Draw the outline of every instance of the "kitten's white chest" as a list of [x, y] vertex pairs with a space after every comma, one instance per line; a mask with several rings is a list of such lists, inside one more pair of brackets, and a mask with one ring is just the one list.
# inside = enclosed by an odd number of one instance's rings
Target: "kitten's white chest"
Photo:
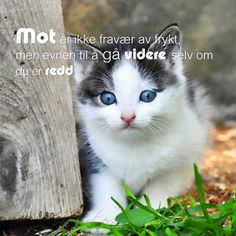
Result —
[[135, 144], [131, 145], [127, 144], [118, 144], [111, 140], [100, 139], [96, 142], [93, 142], [93, 147], [95, 151], [106, 165], [111, 173], [119, 178], [125, 182], [133, 191], [137, 192], [141, 190], [148, 180], [160, 174], [170, 166], [175, 165], [177, 156], [176, 149], [170, 146], [169, 147], [165, 145], [159, 146], [152, 143], [148, 144]]

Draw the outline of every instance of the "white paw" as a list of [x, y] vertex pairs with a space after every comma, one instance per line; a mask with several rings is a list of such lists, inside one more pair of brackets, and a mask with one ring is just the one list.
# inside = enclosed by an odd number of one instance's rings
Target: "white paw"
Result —
[[107, 234], [109, 230], [105, 229], [88, 229], [90, 230], [85, 230], [83, 231], [87, 234], [85, 235], [90, 235], [87, 233], [89, 233], [93, 235], [103, 235]]
[[[115, 216], [120, 212], [117, 212], [117, 214], [112, 214], [110, 211], [108, 212], [93, 210], [89, 212], [85, 215], [85, 216], [82, 221], [85, 222], [101, 222], [106, 224], [115, 225], [116, 223]], [[85, 231], [88, 232], [95, 234], [104, 234], [108, 232], [108, 230], [106, 229], [90, 229]]]
[[[151, 197], [149, 196], [150, 203], [152, 208], [156, 209], [164, 207], [167, 207], [168, 205], [167, 201], [167, 197], [161, 197], [157, 196], [155, 197]], [[140, 199], [142, 200], [140, 200], [142, 204], [146, 205], [147, 204], [144, 197], [142, 198]]]
[[117, 214], [113, 214], [110, 212], [106, 212], [102, 211], [92, 210], [87, 213], [83, 219], [83, 222], [100, 222], [108, 224], [114, 224], [116, 223], [115, 218], [116, 216], [119, 212]]

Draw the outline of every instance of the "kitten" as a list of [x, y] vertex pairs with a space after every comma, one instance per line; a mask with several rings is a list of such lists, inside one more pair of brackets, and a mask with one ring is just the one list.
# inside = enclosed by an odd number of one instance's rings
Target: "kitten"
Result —
[[[127, 203], [126, 196], [121, 186], [123, 180], [132, 190], [136, 194], [144, 193], [149, 196], [152, 206], [156, 208], [161, 204], [165, 205], [167, 197], [174, 196], [183, 192], [192, 185], [193, 175], [193, 163], [198, 162], [207, 143], [208, 137], [209, 123], [207, 113], [208, 105], [204, 90], [200, 89], [194, 82], [186, 79], [183, 73], [182, 61], [173, 57], [173, 53], [181, 53], [181, 34], [177, 23], [165, 28], [159, 35], [162, 39], [145, 45], [136, 43], [129, 45], [103, 45], [99, 47], [84, 43], [72, 44], [71, 47], [77, 56], [74, 62], [78, 111], [82, 128], [83, 137], [78, 137], [84, 139], [80, 152], [81, 171], [86, 208], [90, 210], [85, 214], [84, 221], [101, 221], [114, 224], [114, 218], [120, 211], [110, 198], [114, 197], [124, 207]], [[124, 52], [135, 49], [139, 51], [144, 49], [151, 52], [166, 51], [166, 60], [157, 59], [153, 60], [145, 59], [141, 60], [125, 59]], [[113, 51], [118, 50], [121, 56], [119, 60], [113, 60], [109, 63], [105, 63], [102, 58], [102, 54], [106, 51]], [[165, 45], [161, 43], [169, 37], [176, 37], [176, 43], [170, 42]], [[84, 49], [89, 57], [85, 60], [81, 60], [78, 55]], [[98, 60], [92, 60], [91, 55], [96, 52], [98, 56]]]

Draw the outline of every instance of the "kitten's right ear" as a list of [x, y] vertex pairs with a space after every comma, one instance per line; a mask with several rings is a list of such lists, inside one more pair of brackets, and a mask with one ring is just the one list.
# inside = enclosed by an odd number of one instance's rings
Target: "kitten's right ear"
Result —
[[77, 36], [70, 36], [70, 47], [71, 51], [75, 54], [74, 67], [74, 76], [77, 84], [79, 84], [87, 75], [91, 68], [94, 61], [99, 60], [102, 58], [102, 53], [99, 49], [92, 45], [85, 42]]
[[177, 58], [176, 57], [177, 54], [181, 52], [181, 43], [182, 39], [181, 34], [179, 27], [177, 23], [176, 23], [169, 25], [164, 29], [162, 31], [158, 36], [155, 41], [150, 46], [148, 50], [151, 51], [164, 51], [166, 54], [165, 58], [166, 57], [165, 61], [168, 68], [177, 69], [178, 66], [178, 68], [182, 68], [182, 61]]

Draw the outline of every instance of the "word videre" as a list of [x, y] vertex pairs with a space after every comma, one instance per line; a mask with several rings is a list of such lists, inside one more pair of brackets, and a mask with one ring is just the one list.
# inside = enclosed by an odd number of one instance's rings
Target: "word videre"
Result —
[[154, 51], [156, 52], [151, 51], [147, 51], [143, 48], [142, 50], [137, 52], [137, 51], [135, 48], [131, 51], [126, 51], [125, 54], [125, 58], [128, 59], [136, 59], [143, 60], [145, 58], [149, 60], [153, 60], [154, 58], [154, 60], [158, 59], [158, 58], [162, 60], [166, 59], [166, 52], [164, 51]]

